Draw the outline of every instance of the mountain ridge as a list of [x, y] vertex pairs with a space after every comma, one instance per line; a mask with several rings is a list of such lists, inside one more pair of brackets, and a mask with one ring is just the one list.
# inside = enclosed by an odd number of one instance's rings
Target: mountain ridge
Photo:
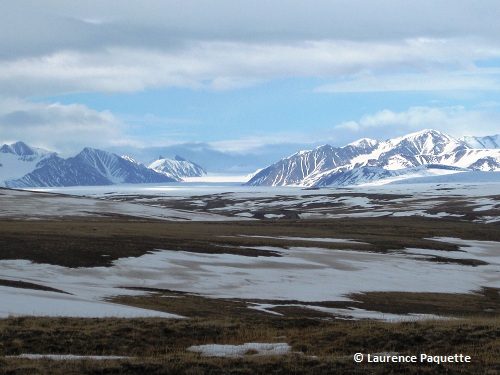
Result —
[[56, 153], [42, 148], [32, 147], [21, 141], [10, 144], [5, 144], [0, 147], [0, 184], [1, 186], [3, 181], [20, 178], [28, 173], [32, 172], [36, 165], [44, 160], [52, 157], [56, 155]]
[[102, 150], [86, 147], [78, 154], [66, 159], [62, 158], [54, 152], [29, 146], [21, 141], [10, 144], [5, 144], [0, 147], [0, 185], [12, 188], [47, 187], [109, 185], [125, 183], [135, 184], [140, 183], [165, 183], [182, 181], [182, 177], [188, 177], [194, 174], [187, 174], [188, 167], [192, 165], [194, 170], [199, 170], [205, 172], [203, 168], [178, 156], [176, 162], [182, 164], [185, 168], [172, 170], [170, 174], [166, 164], [163, 173], [150, 168], [128, 156], [121, 156]]
[[[412, 177], [425, 176], [442, 173], [456, 173], [466, 171], [500, 171], [500, 135], [480, 137], [468, 136], [457, 139], [433, 129], [426, 129], [421, 131], [382, 141], [366, 138], [362, 138], [341, 147], [324, 144], [312, 150], [299, 151], [249, 175], [246, 185], [253, 186], [304, 186], [309, 187], [359, 185]], [[24, 188], [33, 187], [106, 185], [126, 183], [162, 183], [180, 181], [186, 177], [200, 177], [207, 173], [204, 168], [177, 155], [172, 159], [161, 157], [147, 165], [125, 155], [121, 156], [105, 151], [86, 147], [77, 155], [63, 160], [56, 152], [30, 146], [21, 141], [11, 144], [5, 144], [0, 147], [0, 186]]]
[[110, 185], [122, 183], [156, 183], [177, 181], [154, 171], [139, 163], [128, 158], [123, 158], [117, 155], [100, 150], [87, 147], [75, 156], [65, 159], [55, 155], [38, 163], [36, 169], [19, 179], [6, 181], [5, 185], [12, 188], [45, 187], [82, 186], [91, 186]]
[[[341, 147], [336, 148], [329, 145], [323, 145], [312, 150], [298, 152], [274, 163], [254, 174], [252, 178], [244, 185], [251, 186], [305, 186], [309, 187], [357, 185], [363, 183], [368, 183], [392, 177], [398, 175], [404, 178], [405, 173], [413, 173], [412, 168], [428, 165], [441, 165], [443, 170], [450, 168], [460, 168], [464, 170], [495, 171], [500, 171], [500, 149], [474, 148], [469, 144], [471, 140], [459, 140], [434, 129], [426, 129], [421, 131], [384, 141], [380, 141], [364, 138]], [[475, 137], [476, 142], [483, 144], [495, 144], [492, 140], [499, 136]], [[481, 143], [482, 138], [490, 141]]]

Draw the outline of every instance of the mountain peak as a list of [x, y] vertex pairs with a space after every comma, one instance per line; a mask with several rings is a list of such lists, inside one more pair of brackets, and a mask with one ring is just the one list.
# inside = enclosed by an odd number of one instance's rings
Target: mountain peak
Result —
[[108, 185], [120, 183], [156, 183], [173, 182], [178, 180], [157, 172], [149, 168], [127, 156], [123, 157], [102, 150], [86, 147], [76, 156], [64, 159], [58, 157], [48, 158], [37, 164], [35, 169], [20, 178], [6, 181], [6, 186], [19, 188], [28, 187], [55, 186], [77, 186]]
[[11, 154], [15, 154], [15, 153], [10, 146], [11, 145], [4, 144], [4, 146], [3, 144], [1, 148], [0, 146], [0, 153], [5, 153], [5, 154], [9, 153]]
[[187, 177], [199, 177], [207, 173], [202, 167], [177, 155], [176, 155], [174, 159], [162, 158], [155, 161], [148, 166], [149, 168], [165, 175], [173, 178], [180, 179]]
[[438, 139], [448, 140], [453, 139], [455, 139], [437, 130], [431, 129], [425, 129], [417, 132], [411, 133], [410, 133], [400, 137], [394, 139], [394, 141], [403, 140], [408, 140], [429, 138]]
[[[500, 171], [500, 150], [480, 150], [472, 148], [463, 142], [434, 129], [424, 129], [424, 130], [381, 142], [365, 138], [354, 142], [344, 147], [336, 148], [325, 145], [319, 147], [311, 151], [302, 151], [285, 158], [261, 170], [252, 176], [246, 185], [263, 186], [284, 186], [288, 185], [307, 186], [314, 186], [352, 184], [408, 174], [417, 168], [427, 165], [438, 165], [448, 170], [453, 167], [459, 167], [467, 170]], [[489, 137], [489, 144], [493, 144], [494, 138]]]
[[81, 152], [82, 153], [91, 154], [95, 153], [99, 153], [104, 152], [104, 151], [97, 149], [89, 147], [85, 147]]
[[0, 148], [0, 152], [3, 153], [9, 153], [14, 154], [20, 156], [29, 156], [37, 154], [36, 149], [29, 146], [25, 143], [21, 141], [19, 141], [9, 145], [5, 144]]
[[21, 141], [10, 144], [5, 144], [0, 147], [0, 163], [2, 167], [0, 186], [4, 186], [6, 181], [19, 178], [29, 173], [41, 163], [55, 156], [57, 153], [40, 148], [32, 147]]
[[332, 146], [328, 144], [324, 144], [316, 148], [318, 150], [324, 150], [331, 149], [332, 147]]
[[368, 147], [372, 147], [378, 144], [379, 142], [376, 140], [375, 140], [368, 138], [363, 138], [358, 140], [357, 140], [348, 144], [347, 146], [360, 147], [366, 148]]
[[387, 146], [392, 148], [394, 147], [397, 152], [402, 152], [402, 149], [406, 149], [416, 155], [440, 155], [457, 151], [468, 147], [462, 142], [437, 130], [431, 129], [426, 129], [421, 131], [412, 133], [384, 142]]
[[407, 137], [417, 136], [429, 134], [433, 135], [448, 136], [442, 132], [438, 130], [432, 129], [428, 128], [430, 129], [423, 129], [423, 130], [408, 134]]

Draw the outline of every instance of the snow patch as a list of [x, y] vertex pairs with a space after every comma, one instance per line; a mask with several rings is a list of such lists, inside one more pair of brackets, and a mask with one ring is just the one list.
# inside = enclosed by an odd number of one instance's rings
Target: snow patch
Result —
[[5, 318], [13, 316], [51, 316], [92, 318], [113, 317], [133, 318], [144, 317], [184, 318], [178, 315], [171, 314], [105, 302], [82, 296], [73, 296], [59, 293], [35, 290], [23, 289], [0, 286], [0, 301], [7, 301], [0, 306], [0, 318]]
[[40, 359], [63, 360], [119, 360], [130, 359], [133, 357], [119, 356], [105, 356], [83, 355], [76, 355], [66, 354], [62, 355], [50, 354], [20, 354], [22, 355], [10, 356], [6, 356], [6, 358], [15, 358], [36, 360]]
[[240, 345], [225, 345], [213, 344], [194, 346], [189, 347], [187, 350], [211, 357], [228, 357], [233, 358], [242, 357], [246, 355], [267, 356], [285, 355], [291, 353], [291, 347], [286, 343], [247, 343]]

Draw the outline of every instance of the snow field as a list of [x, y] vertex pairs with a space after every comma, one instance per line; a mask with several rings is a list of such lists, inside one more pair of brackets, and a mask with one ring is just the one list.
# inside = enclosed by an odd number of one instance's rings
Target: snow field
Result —
[[[123, 258], [115, 261], [112, 267], [72, 268], [43, 264], [36, 264], [22, 260], [0, 260], [0, 278], [34, 283], [62, 290], [72, 295], [0, 286], [0, 316], [33, 315], [72, 316], [120, 316], [124, 317], [155, 316], [175, 318], [179, 316], [123, 306], [103, 301], [103, 299], [119, 295], [136, 295], [141, 292], [127, 290], [122, 287], [141, 287], [166, 289], [193, 293], [213, 298], [232, 298], [253, 300], [300, 301], [308, 302], [323, 301], [346, 301], [349, 293], [383, 291], [465, 293], [485, 287], [500, 287], [500, 261], [498, 257], [500, 243], [439, 238], [435, 240], [460, 244], [460, 252], [440, 252], [440, 256], [454, 258], [482, 260], [489, 264], [475, 267], [461, 264], [432, 262], [427, 260], [435, 254], [427, 250], [415, 249], [384, 254], [368, 252], [324, 249], [316, 247], [294, 247], [287, 249], [271, 247], [255, 247], [259, 250], [278, 251], [282, 257], [251, 257], [227, 254], [204, 254], [179, 251], [160, 250], [135, 258]], [[348, 309], [349, 311], [331, 310], [332, 315], [352, 317], [375, 317], [370, 312]]]
[[[437, 238], [433, 240], [459, 244], [462, 248], [455, 252], [441, 252], [422, 249], [413, 249], [385, 254], [357, 251], [329, 250], [316, 247], [294, 247], [287, 249], [262, 246], [257, 249], [280, 252], [281, 257], [249, 257], [225, 254], [205, 254], [173, 251], [162, 249], [140, 257], [118, 259], [110, 268], [69, 268], [20, 260], [0, 260], [0, 279], [30, 282], [65, 291], [71, 295], [60, 293], [0, 286], [0, 317], [24, 315], [77, 316], [88, 317], [111, 316], [131, 317], [146, 316], [179, 317], [174, 315], [118, 305], [103, 301], [110, 296], [140, 294], [121, 287], [140, 287], [161, 288], [194, 293], [215, 298], [243, 298], [249, 300], [343, 301], [349, 293], [380, 291], [465, 293], [485, 287], [500, 287], [499, 260], [499, 244], [495, 242]], [[120, 186], [89, 188], [51, 189], [60, 192], [72, 192], [76, 194], [94, 194], [103, 198], [112, 188], [114, 197], [123, 194], [141, 194], [141, 203], [157, 201], [163, 196], [167, 199], [193, 199], [202, 207], [206, 195], [224, 193], [224, 200], [244, 201], [220, 209], [220, 213], [236, 209], [258, 209], [262, 207], [282, 207], [320, 203], [327, 199], [342, 203], [345, 213], [332, 214], [319, 207], [300, 214], [302, 218], [315, 217], [359, 217], [393, 215], [398, 216], [416, 215], [438, 217], [451, 216], [445, 212], [430, 214], [424, 211], [448, 199], [465, 198], [476, 212], [498, 209], [498, 184], [471, 184], [425, 184], [373, 186], [368, 188], [303, 190], [296, 188], [263, 188], [232, 186], [228, 194], [228, 185], [192, 184], [188, 187], [177, 185]], [[208, 213], [152, 207], [143, 204], [11, 190], [0, 190], [1, 207], [0, 217], [35, 220], [68, 216], [95, 216], [103, 213], [153, 219], [210, 221], [249, 219], [249, 213], [241, 212], [231, 217]], [[402, 209], [391, 209], [379, 201], [355, 194], [405, 194], [395, 201]], [[454, 263], [440, 263], [427, 261], [435, 256], [457, 259], [477, 259], [489, 264], [475, 267]], [[372, 313], [350, 309], [347, 311], [330, 311], [333, 315], [359, 317]], [[275, 237], [288, 240], [352, 241], [320, 238]], [[272, 307], [256, 304], [248, 306], [270, 313]], [[482, 218], [489, 222], [499, 221], [500, 215]], [[336, 194], [333, 199], [326, 194]]]

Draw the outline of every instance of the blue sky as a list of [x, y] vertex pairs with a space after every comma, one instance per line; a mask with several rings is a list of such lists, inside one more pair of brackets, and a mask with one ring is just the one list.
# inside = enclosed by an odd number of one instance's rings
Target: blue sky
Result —
[[[86, 146], [132, 155], [145, 162], [159, 153], [179, 152], [199, 163], [223, 169], [239, 164], [241, 170], [262, 167], [296, 151], [326, 144], [341, 146], [363, 137], [383, 140], [427, 128], [434, 128], [457, 137], [465, 135], [490, 135], [500, 133], [500, 11], [499, 1], [334, 1], [223, 1], [49, 1], [2, 2], [0, 16], [0, 144], [20, 140], [70, 156]], [[215, 164], [214, 157], [229, 157], [226, 164]]]

